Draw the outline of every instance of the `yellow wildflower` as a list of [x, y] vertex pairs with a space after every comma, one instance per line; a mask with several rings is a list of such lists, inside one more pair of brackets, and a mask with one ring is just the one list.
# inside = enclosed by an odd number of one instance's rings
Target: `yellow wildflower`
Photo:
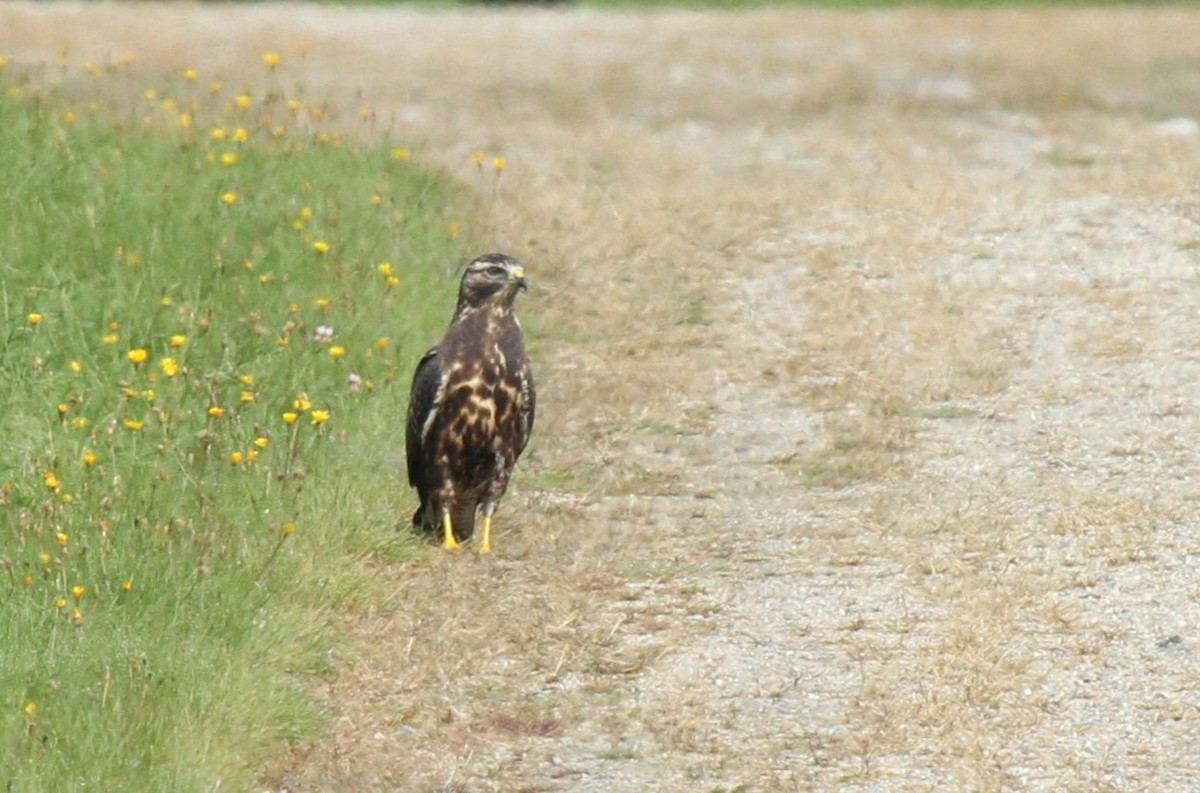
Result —
[[333, 360], [341, 360], [346, 354], [346, 350], [344, 346], [338, 345], [334, 345], [329, 348], [328, 353]]
[[221, 198], [222, 202], [227, 205], [231, 205], [235, 204], [238, 200], [238, 195], [234, 192], [230, 191], [224, 193]]
[[254, 446], [261, 450], [267, 448], [270, 442], [268, 438], [261, 436], [255, 438], [253, 442]]
[[307, 397], [302, 394], [297, 397], [293, 402], [293, 408], [300, 412], [307, 412], [311, 407], [311, 403]]
[[82, 372], [83, 368], [81, 363], [73, 360], [69, 363], [69, 367], [72, 373], [78, 374]]
[[247, 94], [242, 94], [235, 98], [235, 104], [238, 109], [243, 110], [249, 109], [252, 103], [252, 98]]
[[263, 62], [270, 70], [274, 71], [280, 64], [281, 58], [278, 52], [272, 51], [268, 51], [263, 54]]
[[211, 140], [218, 142], [224, 141], [227, 137], [226, 131], [222, 128], [215, 128], [211, 130], [210, 135]]
[[108, 333], [102, 337], [102, 343], [106, 345], [115, 345], [119, 340], [119, 335], [116, 333]]
[[69, 537], [66, 533], [58, 532], [56, 535], [56, 540], [60, 547], [66, 547], [69, 543]]
[[174, 358], [168, 357], [160, 360], [159, 364], [162, 371], [167, 377], [174, 377], [179, 374], [181, 368], [179, 362]]
[[27, 319], [29, 325], [35, 327], [41, 324], [43, 320], [43, 315], [39, 313], [33, 312], [35, 313], [29, 313]]
[[133, 419], [126, 419], [124, 422], [124, 426], [131, 431], [140, 431], [144, 425], [144, 421]]
[[223, 417], [225, 413], [224, 408], [214, 405], [207, 408], [207, 414], [210, 418], [219, 419]]
[[321, 409], [313, 409], [310, 414], [311, 425], [318, 426], [327, 421], [330, 415], [329, 411]]
[[71, 588], [71, 593], [75, 600], [80, 600], [86, 593], [86, 588], [81, 585], [76, 585]]
[[240, 402], [244, 404], [254, 403], [256, 397], [253, 391], [249, 390], [243, 390], [240, 394]]
[[241, 464], [244, 460], [244, 456], [242, 452], [238, 451], [233, 451], [229, 456], [229, 461], [232, 466], [237, 466]]
[[189, 68], [184, 70], [183, 75], [184, 79], [188, 82], [193, 82], [197, 80], [198, 74], [195, 69]]
[[492, 162], [492, 166], [495, 171], [499, 172], [503, 171], [506, 167], [506, 162], [505, 158], [497, 156], [493, 158]]
[[148, 359], [149, 355], [147, 350], [143, 348], [135, 348], [128, 351], [127, 356], [129, 361], [136, 365], [140, 365]]
[[294, 533], [296, 528], [294, 523], [288, 522], [281, 527], [281, 531], [284, 536], [289, 536]]
[[29, 702], [24, 705], [23, 711], [26, 715], [31, 717], [35, 715], [37, 711], [37, 704], [33, 702]]
[[57, 491], [60, 487], [60, 481], [56, 475], [56, 474], [51, 471], [45, 471], [42, 475], [45, 486], [52, 491]]
[[239, 142], [245, 142], [248, 138], [248, 132], [243, 128], [239, 127], [234, 130], [233, 137], [234, 141]]
[[220, 158], [221, 163], [226, 166], [232, 166], [236, 164], [238, 160], [237, 154], [232, 152], [226, 152], [221, 155]]
[[282, 413], [282, 419], [285, 423], [290, 425], [296, 423], [300, 414], [291, 411]]
[[314, 210], [309, 206], [304, 206], [300, 211], [300, 216], [303, 220], [308, 221], [312, 219], [314, 215]]
[[84, 452], [82, 459], [82, 464], [86, 467], [91, 467], [95, 465], [97, 461], [97, 457], [95, 453], [89, 450]]
[[331, 247], [329, 243], [323, 240], [319, 240], [313, 243], [313, 249], [319, 254], [324, 254], [328, 252]]
[[411, 160], [412, 152], [408, 148], [400, 147], [391, 149], [391, 159], [395, 162], [407, 162]]
[[120, 586], [122, 592], [128, 592], [132, 590], [133, 586], [133, 582], [130, 580], [124, 580]]
[[169, 343], [172, 348], [178, 348], [182, 347], [186, 344], [187, 340], [186, 336], [179, 334], [177, 334], [170, 337]]

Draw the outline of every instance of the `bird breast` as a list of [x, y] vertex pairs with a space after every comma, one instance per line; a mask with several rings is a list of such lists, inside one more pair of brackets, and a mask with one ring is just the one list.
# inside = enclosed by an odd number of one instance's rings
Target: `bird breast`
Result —
[[450, 426], [452, 435], [468, 446], [484, 444], [495, 434], [499, 403], [507, 403], [511, 401], [502, 382], [506, 362], [503, 353], [494, 348], [487, 354], [471, 363], [456, 362], [450, 366], [446, 379], [443, 411], [452, 418]]

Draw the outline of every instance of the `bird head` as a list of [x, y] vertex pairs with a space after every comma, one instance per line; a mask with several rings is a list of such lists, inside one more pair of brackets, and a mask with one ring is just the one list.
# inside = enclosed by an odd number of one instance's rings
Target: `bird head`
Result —
[[461, 281], [456, 314], [467, 308], [478, 308], [489, 304], [511, 307], [517, 292], [527, 289], [527, 282], [524, 275], [524, 267], [516, 260], [504, 254], [498, 253], [489, 253], [477, 258], [468, 265]]

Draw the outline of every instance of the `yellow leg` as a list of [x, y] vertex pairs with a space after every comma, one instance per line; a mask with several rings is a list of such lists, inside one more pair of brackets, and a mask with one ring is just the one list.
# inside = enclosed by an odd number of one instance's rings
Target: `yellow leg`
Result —
[[490, 539], [490, 531], [491, 515], [485, 515], [483, 520], [482, 535], [482, 539], [479, 548], [479, 554], [488, 554], [491, 552]]
[[442, 546], [445, 550], [452, 551], [458, 551], [460, 548], [459, 544], [455, 541], [450, 514], [448, 512], [443, 515], [443, 533], [444, 537]]

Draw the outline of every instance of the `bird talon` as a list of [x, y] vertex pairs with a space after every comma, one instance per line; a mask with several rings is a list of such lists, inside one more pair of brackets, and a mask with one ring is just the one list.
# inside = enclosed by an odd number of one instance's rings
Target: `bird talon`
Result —
[[482, 536], [479, 549], [479, 554], [490, 554], [491, 550], [490, 540], [491, 520], [491, 515], [485, 512], [482, 530]]
[[460, 544], [456, 541], [453, 530], [452, 523], [449, 513], [445, 513], [443, 520], [443, 541], [442, 546], [444, 550], [457, 552], [461, 548]]

